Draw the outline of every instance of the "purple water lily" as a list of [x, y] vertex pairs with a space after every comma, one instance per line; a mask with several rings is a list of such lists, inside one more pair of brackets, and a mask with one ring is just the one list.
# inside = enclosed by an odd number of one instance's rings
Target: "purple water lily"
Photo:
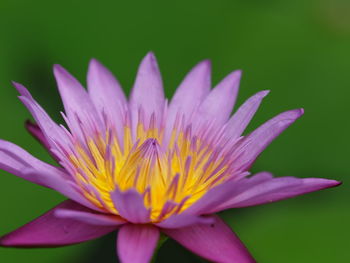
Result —
[[6, 141], [0, 141], [0, 168], [32, 182], [52, 189], [69, 198], [40, 217], [1, 238], [0, 245], [8, 247], [50, 247], [70, 245], [94, 239], [119, 229], [117, 236], [117, 250], [121, 262], [145, 263], [150, 262], [161, 233], [175, 240], [194, 253], [211, 261], [237, 263], [255, 262], [246, 248], [230, 228], [215, 213], [228, 209], [258, 205], [284, 199], [338, 185], [338, 181], [316, 178], [272, 177], [271, 173], [263, 172], [251, 176], [248, 171], [257, 157], [271, 141], [303, 114], [303, 109], [298, 109], [284, 112], [271, 119], [246, 136], [241, 135], [269, 91], [261, 91], [250, 98], [230, 117], [237, 95], [241, 74], [239, 70], [230, 74], [211, 90], [211, 70], [209, 61], [202, 61], [185, 77], [169, 104], [164, 96], [161, 76], [154, 55], [150, 53], [142, 60], [129, 101], [125, 96], [118, 82], [108, 70], [94, 59], [90, 63], [87, 79], [87, 90], [61, 66], [54, 66], [54, 72], [65, 109], [64, 117], [67, 127], [55, 124], [22, 84], [14, 83], [20, 94], [20, 99], [32, 114], [37, 124], [27, 122], [27, 128], [48, 150], [58, 163], [57, 167], [40, 161], [18, 146]]

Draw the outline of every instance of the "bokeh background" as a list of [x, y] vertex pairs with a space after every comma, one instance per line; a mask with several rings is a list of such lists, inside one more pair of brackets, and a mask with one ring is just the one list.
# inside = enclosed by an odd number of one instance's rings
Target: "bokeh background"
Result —
[[[346, 0], [304, 0], [284, 1], [272, 0], [164, 1], [160, 0], [138, 1], [84, 1], [72, 0], [50, 1], [37, 1], [1, 0], [0, 5], [0, 138], [17, 143], [41, 159], [53, 163], [45, 150], [25, 132], [23, 122], [31, 116], [17, 98], [17, 94], [9, 81], [14, 80], [25, 84], [55, 120], [61, 121], [59, 113], [62, 108], [51, 69], [54, 63], [62, 64], [84, 83], [89, 58], [96, 57], [114, 72], [128, 93], [133, 83], [138, 64], [149, 49], [156, 53], [164, 79], [167, 97], [171, 97], [186, 72], [200, 60], [210, 58], [213, 63], [213, 85], [234, 69], [243, 69], [244, 73], [239, 96], [238, 105], [251, 95], [262, 89], [269, 89], [273, 92], [265, 99], [249, 130], [281, 111], [304, 106], [306, 114], [275, 141], [262, 155], [253, 167], [253, 172], [267, 170], [279, 176], [322, 177], [337, 179], [343, 181], [343, 186], [264, 206], [233, 210], [220, 214], [235, 230], [259, 262], [277, 263], [330, 262], [350, 262], [349, 224], [350, 220], [350, 166], [350, 126], [349, 122], [350, 104], [350, 2]], [[36, 217], [64, 199], [58, 194], [0, 171], [0, 235], [10, 231]], [[114, 234], [101, 239], [72, 247], [49, 249], [0, 249], [0, 262], [58, 262], [116, 262]], [[174, 242], [168, 241], [162, 249], [157, 262], [204, 262], [185, 250]]]

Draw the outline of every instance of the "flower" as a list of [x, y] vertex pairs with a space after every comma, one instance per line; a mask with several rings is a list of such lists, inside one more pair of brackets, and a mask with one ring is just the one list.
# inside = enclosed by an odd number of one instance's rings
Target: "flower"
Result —
[[263, 204], [338, 185], [338, 181], [316, 178], [299, 179], [292, 177], [275, 178], [265, 171], [252, 176], [247, 172], [257, 157], [272, 140], [303, 114], [303, 109], [298, 109], [284, 112], [271, 119], [246, 136], [242, 134], [268, 91], [262, 91], [251, 97], [230, 117], [231, 112], [237, 96], [241, 72], [237, 70], [229, 75], [211, 91], [210, 64], [207, 60], [200, 63], [185, 77], [168, 106], [164, 96], [161, 76], [154, 55], [150, 53], [142, 60], [129, 101], [125, 96], [118, 82], [109, 71], [96, 60], [91, 61], [88, 72], [87, 81], [88, 91], [84, 89], [78, 81], [59, 65], [54, 65], [54, 73], [65, 110], [63, 117], [68, 127], [56, 125], [23, 85], [14, 83], [20, 94], [20, 99], [32, 114], [37, 124], [27, 122], [27, 128], [48, 150], [59, 164], [59, 168], [40, 161], [18, 146], [6, 141], [0, 141], [0, 168], [32, 182], [58, 191], [69, 199], [33, 221], [0, 238], [0, 246], [17, 247], [51, 247], [68, 245], [94, 239], [118, 229], [117, 251], [121, 262], [145, 263], [150, 261], [161, 233], [172, 238], [193, 252], [211, 261], [244, 263], [255, 261], [233, 231], [214, 213], [227, 209]]

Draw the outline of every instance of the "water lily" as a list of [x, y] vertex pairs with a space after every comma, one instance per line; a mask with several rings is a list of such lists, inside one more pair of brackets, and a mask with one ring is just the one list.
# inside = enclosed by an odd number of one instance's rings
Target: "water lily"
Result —
[[67, 126], [56, 124], [33, 98], [26, 88], [20, 84], [14, 83], [20, 94], [20, 99], [32, 114], [36, 123], [27, 123], [27, 128], [48, 150], [59, 165], [54, 166], [39, 160], [18, 146], [6, 141], [0, 141], [0, 168], [24, 179], [59, 192], [68, 199], [33, 221], [0, 238], [0, 246], [15, 247], [50, 247], [70, 245], [94, 239], [117, 230], [117, 252], [121, 262], [145, 263], [150, 262], [161, 233], [175, 240], [188, 249], [202, 257], [215, 262], [255, 262], [246, 248], [230, 228], [215, 213], [228, 209], [264, 204], [338, 185], [337, 181], [318, 178], [274, 177], [265, 171], [251, 176], [249, 170], [255, 160], [271, 141], [303, 114], [303, 109], [286, 111], [271, 119], [246, 136], [242, 134], [268, 91], [262, 91], [249, 98], [231, 117], [231, 112], [237, 96], [241, 75], [241, 71], [234, 71], [211, 90], [211, 63], [205, 60], [194, 67], [179, 86], [170, 103], [165, 99], [160, 72], [154, 55], [150, 53], [142, 60], [129, 100], [125, 96], [120, 85], [111, 73], [95, 59], [90, 62], [87, 78], [87, 91], [78, 81], [59, 65], [54, 65], [54, 73], [65, 111], [62, 115]]

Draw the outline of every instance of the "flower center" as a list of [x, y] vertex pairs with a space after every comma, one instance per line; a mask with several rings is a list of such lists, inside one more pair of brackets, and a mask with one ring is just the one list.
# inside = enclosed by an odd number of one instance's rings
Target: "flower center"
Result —
[[135, 188], [144, 198], [144, 205], [151, 210], [151, 222], [159, 222], [174, 214], [180, 213], [203, 196], [208, 190], [227, 179], [232, 172], [231, 164], [223, 154], [219, 154], [212, 145], [199, 134], [194, 135], [190, 125], [185, 128], [174, 125], [167, 143], [164, 138], [165, 129], [157, 129], [151, 117], [150, 123], [146, 129], [142, 122], [138, 124], [134, 138], [129, 124], [124, 126], [123, 141], [119, 140], [115, 130], [109, 129], [104, 135], [99, 133], [87, 139], [85, 143], [75, 142], [73, 154], [68, 155], [73, 168], [73, 175], [86, 198], [100, 208], [110, 213], [119, 214], [113, 203], [110, 194], [117, 188], [122, 191]]

